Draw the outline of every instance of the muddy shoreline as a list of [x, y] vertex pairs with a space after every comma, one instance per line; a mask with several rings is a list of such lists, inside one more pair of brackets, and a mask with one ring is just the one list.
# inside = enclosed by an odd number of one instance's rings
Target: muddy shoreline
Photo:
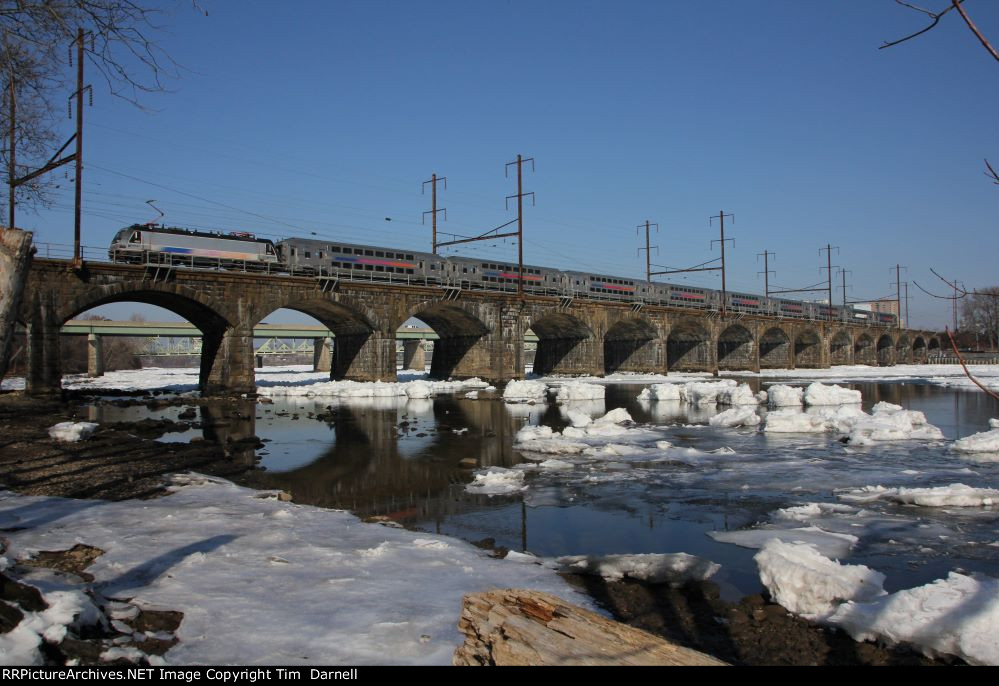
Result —
[[[252, 457], [260, 439], [226, 437], [225, 421], [220, 421], [212, 440], [196, 440], [189, 443], [164, 443], [153, 440], [167, 432], [201, 427], [198, 421], [170, 420], [147, 420], [131, 423], [103, 424], [89, 441], [62, 444], [47, 437], [47, 428], [61, 421], [86, 421], [85, 402], [147, 405], [151, 410], [176, 405], [200, 405], [199, 398], [178, 398], [146, 393], [104, 394], [96, 401], [92, 393], [66, 392], [59, 398], [33, 399], [12, 391], [0, 395], [0, 485], [23, 494], [115, 500], [156, 497], [164, 493], [163, 478], [170, 473], [192, 471], [223, 477], [242, 485], [255, 486], [259, 472]], [[931, 660], [902, 646], [891, 648], [870, 643], [858, 643], [840, 630], [819, 627], [798, 618], [761, 595], [747, 596], [737, 603], [724, 602], [712, 582], [691, 583], [679, 588], [629, 580], [609, 581], [596, 577], [568, 576], [569, 581], [590, 595], [619, 621], [736, 664], [753, 665], [945, 665], [960, 661]], [[141, 642], [127, 641], [128, 628], [120, 626], [124, 633], [66, 638], [67, 644], [49, 649], [45, 656], [55, 664], [70, 658], [93, 664], [105, 647], [126, 642], [143, 653], [145, 637], [140, 630]], [[96, 559], [66, 551], [52, 556], [54, 569], [87, 583], [84, 561]], [[15, 604], [28, 593], [16, 582], [16, 567], [3, 578], [3, 598]], [[156, 639], [144, 646], [162, 653], [172, 645], [163, 634], [152, 633]], [[5, 633], [16, 625], [14, 612], [0, 627]], [[240, 401], [233, 401], [231, 413], [239, 413]], [[64, 570], [57, 566], [64, 557], [70, 561]]]

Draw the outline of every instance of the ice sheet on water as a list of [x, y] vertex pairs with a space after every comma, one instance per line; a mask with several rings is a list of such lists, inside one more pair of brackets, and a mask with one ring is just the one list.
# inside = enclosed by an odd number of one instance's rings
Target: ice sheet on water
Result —
[[828, 558], [812, 545], [800, 542], [786, 543], [776, 539], [768, 541], [754, 557], [759, 569], [761, 580], [775, 601], [790, 611], [813, 620], [828, 617], [844, 600], [867, 601], [886, 594], [882, 586], [886, 576], [863, 565], [846, 565]]
[[705, 559], [685, 553], [672, 554], [643, 554], [592, 556], [565, 556], [557, 558], [556, 562], [564, 572], [599, 576], [609, 580], [619, 580], [623, 578], [630, 578], [653, 583], [664, 583], [679, 587], [689, 581], [702, 581], [711, 577], [720, 569], [720, 565]]
[[838, 492], [838, 497], [849, 502], [866, 503], [880, 500], [926, 507], [990, 507], [999, 504], [999, 489], [976, 488], [963, 484], [955, 483], [947, 486], [920, 488], [908, 488], [902, 487], [890, 488], [878, 485]]
[[760, 528], [726, 532], [716, 531], [708, 533], [715, 540], [725, 543], [730, 543], [748, 548], [761, 548], [769, 542], [775, 540], [787, 543], [807, 543], [826, 556], [833, 558], [841, 558], [846, 556], [859, 539], [851, 534], [829, 532], [813, 526], [789, 529], [775, 528]]

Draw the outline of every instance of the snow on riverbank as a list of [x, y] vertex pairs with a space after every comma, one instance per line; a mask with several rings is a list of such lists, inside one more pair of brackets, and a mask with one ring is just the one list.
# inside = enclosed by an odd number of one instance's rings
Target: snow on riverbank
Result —
[[[550, 569], [489, 558], [485, 552], [454, 539], [362, 523], [348, 513], [280, 502], [273, 496], [209, 477], [176, 476], [174, 493], [155, 500], [109, 502], [21, 496], [9, 493], [0, 494], [0, 526], [8, 530], [8, 558], [26, 558], [40, 550], [65, 550], [81, 542], [106, 551], [88, 570], [103, 596], [127, 600], [138, 607], [177, 610], [185, 614], [177, 634], [181, 642], [165, 654], [167, 664], [448, 664], [461, 638], [457, 629], [462, 594], [493, 588], [531, 588], [555, 593], [573, 603], [592, 607], [591, 601], [575, 592]], [[12, 640], [32, 639], [22, 633], [0, 635], [0, 651], [10, 650]], [[50, 630], [73, 620], [71, 611], [46, 621]], [[34, 649], [29, 656], [40, 662], [41, 655]], [[23, 581], [32, 584], [30, 572]]]

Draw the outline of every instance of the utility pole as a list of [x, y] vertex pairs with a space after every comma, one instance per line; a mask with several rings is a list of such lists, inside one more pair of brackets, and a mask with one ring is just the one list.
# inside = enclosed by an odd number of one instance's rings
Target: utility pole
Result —
[[759, 274], [763, 273], [765, 280], [765, 294], [768, 299], [770, 294], [769, 289], [769, 273], [777, 274], [774, 271], [770, 270], [768, 265], [770, 256], [776, 256], [776, 254], [765, 250], [763, 253], [757, 254], [757, 257], [762, 256], [764, 257], [764, 271], [756, 273]]
[[650, 227], [654, 226], [657, 233], [659, 230], [659, 225], [646, 220], [644, 225], [637, 225], [637, 229], [640, 230], [644, 226], [645, 232], [645, 248], [639, 248], [638, 250], [639, 254], [642, 250], [646, 250], [646, 281], [651, 283], [651, 265], [650, 250], [654, 247], [657, 251], [658, 255], [658, 246], [650, 246]]
[[909, 302], [908, 291], [908, 283], [904, 281], [905, 293], [905, 324], [906, 328], [910, 328], [909, 319], [908, 306]]
[[840, 266], [840, 273], [842, 277], [843, 304], [844, 309], [847, 305], [847, 293], [846, 274], [851, 273], [852, 275], [852, 270], [846, 270]]
[[75, 167], [75, 201], [74, 224], [74, 266], [78, 268], [82, 264], [81, 247], [82, 191], [83, 153], [82, 141], [83, 135], [83, 95], [84, 87], [83, 83], [84, 73], [84, 29], [80, 27], [77, 34], [77, 89], [76, 94], [77, 113]]
[[953, 284], [954, 294], [952, 301], [953, 319], [953, 330], [956, 334], [958, 330], [958, 321], [957, 308], [958, 292], [957, 281], [955, 280]]
[[428, 183], [432, 186], [432, 210], [423, 212], [422, 220], [425, 222], [425, 216], [429, 213], [432, 217], [432, 236], [433, 254], [437, 254], [438, 243], [437, 240], [437, 216], [438, 212], [444, 212], [445, 222], [447, 217], [446, 208], [437, 208], [437, 182], [443, 182], [446, 191], [446, 177], [439, 177], [434, 173], [429, 181], [424, 181], [421, 187], [421, 192], [425, 193], [425, 188]]
[[832, 281], [833, 277], [831, 261], [831, 252], [833, 248], [839, 251], [838, 246], [832, 246], [828, 243], [825, 248], [819, 250], [820, 254], [824, 249], [827, 253], [827, 264], [826, 268], [828, 281], [827, 288], [828, 293], [827, 298], [828, 307], [827, 314], [827, 318], [831, 320], [833, 319], [832, 308]]
[[901, 298], [902, 290], [901, 292], [900, 270], [906, 267], [896, 264], [895, 270], [896, 274], [896, 278], [895, 282], [896, 288], [896, 299], [895, 297], [898, 328], [901, 331], [902, 307]]
[[[721, 318], [724, 319], [726, 312], [726, 272], [725, 249], [724, 217], [727, 216], [731, 217], [734, 224], [734, 214], [730, 214], [726, 215], [723, 211], [720, 211], [718, 217], [720, 221], [720, 239], [711, 241], [712, 247], [715, 242], [720, 243], [721, 249], [721, 271], [722, 281]], [[709, 217], [709, 226], [714, 217]], [[734, 246], [734, 239], [730, 239]]]
[[505, 174], [507, 174], [510, 166], [515, 164], [517, 168], [517, 193], [506, 197], [507, 204], [510, 198], [516, 197], [518, 214], [517, 222], [518, 254], [518, 295], [523, 297], [523, 281], [524, 277], [523, 264], [523, 197], [529, 194], [532, 198], [532, 207], [534, 203], [534, 193], [530, 192], [525, 194], [522, 188], [522, 168], [523, 162], [531, 161], [532, 167], [532, 171], [534, 171], [534, 158], [523, 158], [519, 153], [515, 162], [508, 163], [505, 167]]

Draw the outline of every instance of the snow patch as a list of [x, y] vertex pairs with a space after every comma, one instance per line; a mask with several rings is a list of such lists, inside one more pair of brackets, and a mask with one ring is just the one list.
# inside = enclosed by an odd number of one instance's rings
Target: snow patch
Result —
[[499, 467], [492, 467], [475, 473], [474, 481], [465, 487], [466, 491], [477, 494], [494, 495], [510, 494], [522, 491], [526, 488], [524, 484], [524, 472], [520, 470], [510, 469]]
[[714, 416], [709, 419], [709, 425], [719, 427], [733, 427], [744, 426], [749, 427], [758, 425], [761, 421], [760, 417], [756, 414], [756, 405], [755, 398], [751, 407], [750, 405], [735, 407], [724, 411]]
[[50, 427], [48, 431], [49, 435], [52, 439], [64, 442], [75, 442], [88, 439], [97, 429], [100, 424], [89, 422], [63, 422]]
[[860, 404], [862, 400], [862, 395], [860, 391], [848, 389], [837, 385], [828, 386], [818, 382], [814, 382], [805, 389], [803, 396], [804, 403], [808, 405], [831, 405]]
[[582, 401], [603, 400], [605, 397], [605, 387], [601, 385], [576, 382], [569, 382], [558, 386], [556, 396], [556, 403], [561, 404]]
[[528, 380], [513, 380], [507, 383], [504, 389], [503, 396], [504, 401], [510, 403], [520, 403], [532, 401], [545, 401], [547, 397], [547, 386], [544, 382]]

